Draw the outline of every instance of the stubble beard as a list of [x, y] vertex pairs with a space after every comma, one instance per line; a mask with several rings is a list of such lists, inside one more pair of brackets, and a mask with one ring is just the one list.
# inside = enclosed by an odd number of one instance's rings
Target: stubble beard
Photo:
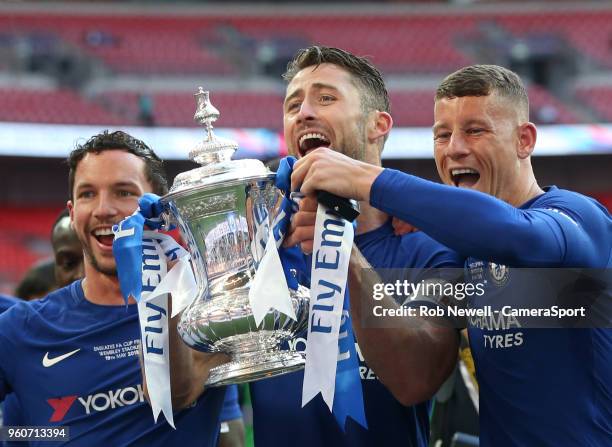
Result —
[[116, 266], [107, 268], [102, 267], [98, 261], [95, 257], [89, 245], [81, 241], [85, 255], [87, 259], [93, 268], [100, 273], [107, 276], [117, 277], [117, 271]]
[[343, 153], [358, 161], [362, 161], [366, 162], [366, 145], [367, 147], [365, 131], [366, 133], [366, 118], [362, 117], [357, 124], [357, 128], [358, 130], [355, 136], [354, 141], [350, 144], [355, 146], [351, 148], [344, 148], [350, 151], [343, 151]]

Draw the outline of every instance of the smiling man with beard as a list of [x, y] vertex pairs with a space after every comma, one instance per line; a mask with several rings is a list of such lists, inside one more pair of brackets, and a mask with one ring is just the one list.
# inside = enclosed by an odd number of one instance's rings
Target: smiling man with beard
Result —
[[[24, 424], [35, 426], [68, 426], [71, 445], [192, 445], [196, 433], [198, 445], [215, 446], [219, 430], [219, 415], [225, 392], [223, 387], [193, 396], [181, 395], [191, 406], [175, 414], [176, 431], [165, 421], [154, 423], [150, 408], [145, 400], [138, 359], [140, 336], [136, 305], [132, 300], [126, 305], [121, 294], [112, 249], [112, 226], [136, 210], [140, 196], [149, 191], [163, 196], [167, 189], [162, 163], [152, 150], [142, 142], [121, 131], [111, 133], [105, 132], [95, 136], [72, 152], [68, 160], [70, 195], [68, 206], [73, 227], [83, 247], [85, 277], [35, 302], [17, 304], [0, 316], [0, 402], [9, 393], [14, 392], [22, 406]], [[217, 357], [196, 352], [186, 348], [175, 351], [189, 358], [200, 378], [206, 376], [209, 368], [216, 365]], [[35, 439], [31, 445], [46, 444]]]
[[[411, 356], [399, 358], [405, 366], [411, 365], [418, 370], [417, 384], [396, 399], [390, 391], [404, 381], [388, 381], [383, 384], [369, 366], [361, 358], [359, 364], [368, 429], [349, 418], [342, 429], [319, 394], [302, 409], [301, 396], [304, 373], [300, 371], [251, 383], [255, 445], [265, 447], [290, 446], [294, 447], [331, 446], [364, 447], [373, 445], [423, 447], [428, 446], [429, 430], [429, 397], [436, 391], [453, 369], [457, 354], [458, 334], [430, 326], [421, 343], [410, 348]], [[285, 78], [288, 82], [284, 106], [284, 134], [291, 155], [308, 158], [310, 151], [322, 145], [376, 167], [380, 166], [383, 146], [392, 125], [387, 91], [381, 74], [368, 60], [336, 48], [314, 46], [298, 52], [289, 65]], [[457, 267], [463, 265], [463, 258], [421, 232], [395, 236], [390, 215], [363, 202], [357, 224], [355, 242], [373, 266], [379, 268], [414, 268]], [[316, 199], [307, 196], [300, 203], [300, 209], [292, 218], [290, 230], [284, 242], [286, 246], [300, 245], [305, 254], [312, 252]], [[179, 380], [182, 386], [180, 394], [202, 393], [201, 381]], [[292, 339], [285, 348], [304, 350], [307, 342], [305, 332]], [[174, 377], [191, 377], [197, 375], [188, 367], [175, 367], [171, 369]], [[302, 279], [309, 275], [309, 271], [301, 271], [298, 276]]]
[[[458, 346], [457, 334], [431, 328], [422, 344], [414, 349], [410, 362], [418, 369], [418, 386], [413, 387], [410, 394], [395, 398], [390, 391], [397, 384], [390, 382], [382, 383], [361, 356], [359, 335], [356, 344], [367, 425], [367, 429], [349, 418], [345, 428], [340, 428], [319, 394], [302, 409], [301, 402], [303, 371], [252, 383], [251, 388], [253, 411], [255, 444], [267, 447], [291, 445], [295, 447], [324, 446], [371, 446], [375, 445], [423, 447], [429, 444], [429, 398], [452, 370]], [[368, 60], [339, 49], [315, 46], [300, 51], [290, 63], [284, 77], [288, 82], [284, 104], [284, 134], [289, 153], [301, 159], [318, 147], [325, 146], [338, 153], [375, 166], [381, 166], [381, 154], [392, 124], [387, 91], [381, 74]], [[389, 215], [362, 201], [354, 241], [374, 267], [409, 268], [459, 267], [464, 259], [421, 232], [396, 236]], [[304, 253], [311, 253], [315, 220], [316, 200], [308, 196], [300, 201], [300, 211], [293, 216], [291, 228], [285, 241], [286, 246], [300, 245]], [[306, 350], [306, 332], [289, 341], [289, 346], [298, 350]]]
[[[433, 134], [435, 159], [440, 176], [446, 185], [432, 183], [411, 175], [361, 162], [325, 148], [315, 149], [295, 164], [291, 185], [312, 196], [318, 189], [361, 201], [410, 223], [437, 240], [467, 257], [466, 271], [480, 273], [491, 279], [483, 299], [473, 299], [469, 306], [480, 309], [487, 305], [497, 309], [516, 303], [498, 299], [538, 302], [538, 296], [519, 280], [517, 267], [609, 269], [612, 265], [612, 219], [606, 209], [590, 197], [555, 187], [539, 188], [529, 159], [536, 145], [536, 128], [529, 120], [529, 104], [524, 86], [516, 74], [502, 67], [490, 65], [477, 65], [464, 68], [448, 76], [438, 87], [435, 98]], [[498, 319], [469, 319], [468, 328], [480, 390], [480, 441], [482, 446], [547, 446], [572, 445], [607, 446], [612, 438], [612, 330], [604, 328], [582, 329], [532, 329], [522, 327], [516, 319]], [[400, 358], [410, 355], [410, 345], [420, 342], [408, 329], [399, 327], [391, 331], [373, 331], [355, 327], [365, 357], [385, 382], [403, 381], [403, 390], [413, 387], [416, 370], [404, 367]], [[368, 266], [358, 252], [353, 252], [350, 270], [351, 291], [367, 293], [367, 284], [360, 284], [359, 268]], [[495, 294], [494, 288], [515, 281], [512, 296]], [[351, 299], [353, 317], [358, 321], [360, 299]], [[398, 396], [402, 387], [392, 389]]]

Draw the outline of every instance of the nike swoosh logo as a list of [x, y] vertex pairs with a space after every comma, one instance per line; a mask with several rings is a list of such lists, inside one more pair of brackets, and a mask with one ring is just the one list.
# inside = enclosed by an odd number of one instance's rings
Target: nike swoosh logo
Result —
[[46, 353], [42, 361], [43, 366], [46, 367], [50, 367], [66, 359], [81, 350], [81, 348], [75, 350], [59, 356], [53, 358], [49, 358], [49, 352]]

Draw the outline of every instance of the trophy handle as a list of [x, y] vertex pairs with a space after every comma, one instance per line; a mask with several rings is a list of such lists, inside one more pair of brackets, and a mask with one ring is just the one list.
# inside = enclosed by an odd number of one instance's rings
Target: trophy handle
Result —
[[159, 217], [161, 221], [161, 228], [159, 228], [163, 231], [169, 231], [177, 227], [176, 226], [173, 222], [172, 219], [172, 215], [169, 209], [166, 208], [159, 216]]

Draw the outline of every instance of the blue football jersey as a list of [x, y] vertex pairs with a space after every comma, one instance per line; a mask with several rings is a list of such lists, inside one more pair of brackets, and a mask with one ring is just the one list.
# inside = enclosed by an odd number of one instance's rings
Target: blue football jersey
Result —
[[[0, 425], [23, 425], [19, 417], [19, 405], [15, 395], [11, 393], [0, 406]], [[2, 313], [13, 305], [21, 301], [21, 300], [5, 295], [0, 295], [0, 314]]]
[[[525, 329], [513, 316], [470, 317], [467, 324], [480, 387], [480, 438], [482, 446], [609, 446], [612, 441], [612, 329]], [[485, 295], [472, 299], [470, 305], [476, 309], [489, 305], [494, 309], [505, 303], [496, 302], [496, 287], [503, 282], [516, 288], [516, 300], [528, 297], [532, 290], [521, 290], [516, 269], [529, 267], [609, 269], [612, 265], [612, 219], [606, 209], [594, 200], [577, 193], [552, 187], [546, 188], [546, 192], [518, 208], [480, 192], [437, 184], [401, 172], [385, 169], [371, 186], [370, 201], [373, 206], [413, 224], [442, 243], [469, 257], [466, 263], [466, 274], [473, 278], [482, 274], [491, 276]]]
[[[290, 445], [294, 447], [331, 446], [349, 446], [353, 447], [378, 445], [423, 447], [428, 445], [429, 431], [429, 402], [407, 407], [399, 403], [365, 363], [356, 343], [368, 430], [348, 418], [345, 434], [341, 429], [319, 394], [302, 409], [301, 402], [303, 370], [270, 379], [262, 380], [251, 384], [255, 445], [269, 447]], [[395, 237], [390, 221], [380, 228], [355, 237], [355, 242], [373, 267], [386, 268], [463, 267], [464, 259], [420, 232]], [[292, 348], [302, 351], [306, 348], [306, 334], [301, 334], [287, 344]]]
[[[144, 398], [138, 358], [139, 330], [136, 305], [104, 306], [91, 303], [84, 296], [80, 280], [52, 293], [42, 300], [17, 304], [0, 316], [0, 401], [7, 393], [14, 392], [20, 401], [23, 423], [35, 426], [68, 426], [70, 430], [70, 445], [81, 446], [104, 445], [135, 445], [152, 446], [187, 445], [216, 446], [219, 429], [219, 416], [226, 389], [222, 387], [207, 390], [192, 407], [175, 413], [176, 430], [172, 429], [162, 416], [154, 423], [151, 408]], [[46, 442], [39, 442], [45, 446], [54, 444]]]
[[[490, 306], [493, 311], [489, 316], [469, 317], [468, 329], [480, 390], [481, 444], [487, 446], [557, 446], [561, 445], [604, 446], [612, 444], [612, 329], [544, 329], [522, 328], [520, 318], [502, 312], [503, 306], [508, 304], [508, 297], [501, 290], [512, 290], [513, 308], [520, 307], [520, 299], [533, 300], [533, 282], [525, 280], [526, 274], [513, 267], [471, 258], [466, 261], [466, 274], [486, 279], [486, 291], [482, 297], [474, 296], [469, 307], [478, 308]], [[558, 214], [559, 226], [580, 227], [579, 235], [567, 236], [568, 232], [559, 231], [559, 238], [569, 244], [582, 243], [581, 247], [568, 247], [566, 259], [561, 263], [567, 267], [584, 266], [585, 260], [590, 260], [586, 267], [610, 267], [609, 252], [612, 235], [609, 214], [590, 199], [575, 193], [551, 187], [547, 192], [524, 205], [522, 209], [544, 210]], [[587, 253], [583, 253], [585, 245], [594, 247]], [[589, 239], [590, 243], [576, 241], [579, 238]]]
[[4, 295], [0, 295], [0, 314], [2, 313], [13, 305], [21, 301], [22, 300], [20, 300], [16, 298]]

